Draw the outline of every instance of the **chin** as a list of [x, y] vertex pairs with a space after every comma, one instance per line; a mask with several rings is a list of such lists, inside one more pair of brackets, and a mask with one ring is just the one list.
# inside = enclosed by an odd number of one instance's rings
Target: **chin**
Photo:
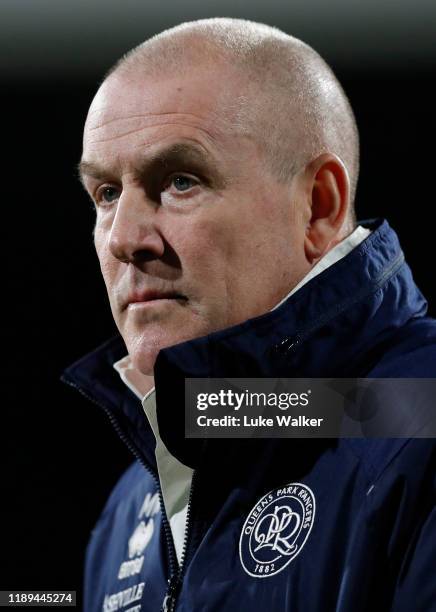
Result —
[[185, 342], [189, 340], [209, 333], [210, 330], [194, 329], [193, 326], [187, 326], [185, 322], [178, 322], [177, 327], [173, 325], [169, 329], [165, 329], [162, 325], [148, 326], [148, 330], [138, 329], [138, 326], [125, 330], [127, 333], [122, 334], [132, 362], [135, 368], [145, 375], [153, 375], [154, 368], [157, 357], [160, 350]]
[[181, 342], [181, 339], [173, 337], [163, 338], [162, 336], [155, 338], [148, 333], [140, 335], [134, 334], [133, 336], [124, 340], [127, 347], [133, 366], [144, 375], [151, 376], [154, 374], [154, 368], [157, 357], [160, 350]]
[[160, 349], [159, 347], [154, 351], [149, 351], [151, 350], [137, 352], [129, 351], [133, 366], [141, 373], [147, 376], [154, 376], [154, 367], [157, 356]]

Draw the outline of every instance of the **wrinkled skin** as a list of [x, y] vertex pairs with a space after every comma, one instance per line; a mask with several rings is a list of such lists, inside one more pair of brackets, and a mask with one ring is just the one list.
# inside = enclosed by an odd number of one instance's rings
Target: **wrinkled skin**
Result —
[[[307, 250], [307, 225], [311, 216], [310, 205], [303, 205], [311, 191], [298, 176], [289, 184], [279, 183], [265, 163], [264, 153], [255, 138], [232, 129], [232, 101], [238, 95], [238, 80], [222, 68], [203, 67], [181, 75], [170, 75], [157, 79], [138, 74], [114, 74], [102, 85], [92, 103], [85, 126], [82, 169], [84, 185], [96, 204], [95, 245], [115, 321], [125, 342], [134, 365], [144, 374], [152, 373], [154, 361], [160, 349], [237, 323], [266, 312], [279, 302], [313, 265]], [[165, 149], [167, 154], [157, 157]]]

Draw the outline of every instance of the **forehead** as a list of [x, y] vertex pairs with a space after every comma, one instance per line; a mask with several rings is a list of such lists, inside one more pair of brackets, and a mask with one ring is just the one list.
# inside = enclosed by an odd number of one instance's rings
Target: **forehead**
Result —
[[197, 68], [187, 69], [180, 73], [151, 77], [138, 70], [132, 74], [114, 74], [105, 81], [97, 93], [90, 107], [84, 130], [84, 148], [95, 148], [112, 143], [119, 144], [126, 139], [131, 142], [145, 140], [157, 128], [162, 136], [178, 129], [183, 133], [197, 132], [199, 137], [213, 145], [214, 141], [225, 138], [231, 130], [234, 134], [241, 97], [237, 89], [234, 77], [222, 68], [201, 66]]

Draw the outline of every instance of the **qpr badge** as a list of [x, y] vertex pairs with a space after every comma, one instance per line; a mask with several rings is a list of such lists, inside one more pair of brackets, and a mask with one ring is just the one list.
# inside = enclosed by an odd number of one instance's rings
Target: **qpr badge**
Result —
[[253, 507], [244, 524], [240, 537], [239, 548], [241, 564], [246, 572], [251, 576], [258, 578], [264, 578], [273, 576], [281, 571], [294, 560], [301, 551], [309, 536], [315, 518], [315, 498], [311, 489], [307, 486], [300, 483], [291, 483], [282, 488], [276, 489], [268, 493]]

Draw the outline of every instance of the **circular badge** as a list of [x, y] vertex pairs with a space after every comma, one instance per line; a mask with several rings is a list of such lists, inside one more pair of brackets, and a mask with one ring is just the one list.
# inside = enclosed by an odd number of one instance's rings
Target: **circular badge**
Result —
[[251, 576], [258, 578], [264, 578], [272, 576], [283, 570], [301, 551], [310, 533], [315, 518], [315, 498], [311, 489], [307, 486], [300, 483], [290, 483], [284, 487], [273, 490], [260, 499], [252, 509], [245, 522], [240, 537], [239, 548], [241, 564], [246, 572]]

